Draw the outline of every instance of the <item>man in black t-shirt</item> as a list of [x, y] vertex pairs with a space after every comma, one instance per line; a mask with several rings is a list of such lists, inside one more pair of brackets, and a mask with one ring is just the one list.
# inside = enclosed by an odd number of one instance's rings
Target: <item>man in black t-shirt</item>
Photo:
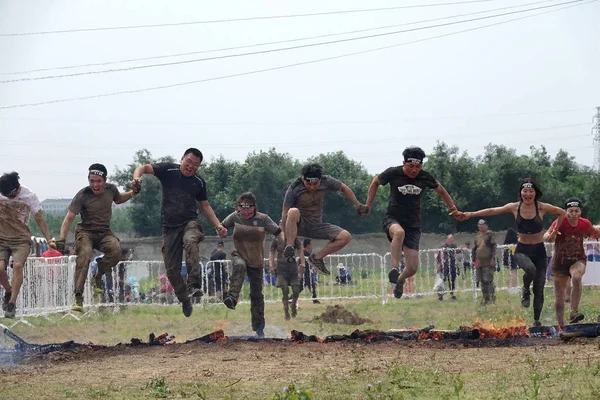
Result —
[[[190, 316], [193, 309], [191, 297], [202, 296], [199, 248], [198, 244], [205, 238], [198, 218], [198, 208], [210, 224], [214, 226], [217, 233], [222, 237], [227, 236], [227, 229], [221, 225], [207, 199], [206, 182], [196, 174], [204, 157], [197, 148], [190, 148], [185, 151], [180, 164], [166, 162], [166, 163], [145, 164], [137, 167], [133, 176], [132, 187], [139, 191], [141, 187], [141, 179], [144, 174], [153, 174], [160, 180], [162, 188], [162, 204], [163, 256], [168, 279], [173, 287], [178, 300], [182, 303], [183, 312], [186, 317]], [[181, 275], [182, 259], [182, 252], [185, 251], [188, 280], [187, 284]]]
[[[389, 274], [389, 281], [395, 285], [394, 296], [399, 299], [402, 295], [404, 281], [417, 273], [419, 262], [419, 244], [421, 232], [420, 227], [420, 215], [423, 190], [429, 188], [435, 190], [442, 198], [450, 210], [449, 215], [456, 216], [460, 214], [457, 210], [451, 197], [441, 184], [428, 172], [421, 169], [425, 155], [424, 151], [418, 147], [408, 147], [403, 152], [404, 161], [402, 166], [389, 168], [374, 178], [368, 189], [367, 207], [371, 210], [379, 185], [390, 185], [390, 194], [387, 210], [383, 220], [383, 229], [391, 243], [391, 270]], [[405, 254], [406, 267], [400, 274], [399, 267], [402, 250]]]

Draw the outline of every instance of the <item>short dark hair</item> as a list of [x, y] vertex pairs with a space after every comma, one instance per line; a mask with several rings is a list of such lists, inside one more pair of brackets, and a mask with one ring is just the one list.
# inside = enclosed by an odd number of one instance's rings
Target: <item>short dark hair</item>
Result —
[[4, 196], [8, 197], [12, 192], [19, 189], [20, 187], [19, 177], [18, 173], [13, 171], [9, 173], [4, 173], [0, 178], [0, 193]]
[[543, 193], [541, 189], [535, 180], [536, 179], [530, 178], [526, 178], [521, 180], [519, 187], [519, 194], [518, 196], [519, 200], [522, 200], [521, 194], [521, 190], [522, 190], [525, 184], [531, 185], [531, 187], [535, 190], [536, 194], [535, 197], [535, 201], [536, 201], [542, 197]]
[[303, 242], [303, 247], [306, 247], [311, 244], [311, 239], [309, 238], [305, 238]]
[[323, 169], [321, 165], [316, 163], [312, 163], [304, 166], [301, 171], [301, 174], [303, 178], [321, 178], [323, 174]]
[[218, 241], [217, 244], [217, 246], [224, 246], [224, 241]]
[[256, 208], [256, 199], [255, 195], [251, 192], [250, 191], [246, 191], [239, 195], [236, 201], [236, 206], [239, 206], [242, 202], [246, 202], [253, 203], [255, 206], [255, 210]]
[[93, 163], [88, 169], [89, 173], [88, 174], [88, 178], [90, 174], [93, 174], [102, 177], [106, 182], [107, 176], [107, 169], [103, 164], [97, 163]]
[[415, 146], [412, 146], [405, 149], [402, 154], [405, 160], [412, 158], [418, 159], [422, 161], [426, 156], [425, 152], [419, 147]]
[[203, 155], [201, 151], [199, 149], [195, 148], [189, 148], [184, 152], [183, 157], [184, 157], [190, 153], [199, 158], [201, 163], [203, 160]]

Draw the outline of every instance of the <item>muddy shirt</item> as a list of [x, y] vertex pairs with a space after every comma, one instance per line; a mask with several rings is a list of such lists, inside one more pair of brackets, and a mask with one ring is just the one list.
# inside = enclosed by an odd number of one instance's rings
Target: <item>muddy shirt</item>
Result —
[[315, 192], [308, 192], [301, 178], [294, 181], [288, 188], [285, 195], [284, 204], [285, 207], [296, 207], [300, 212], [302, 218], [308, 221], [315, 222], [322, 222], [322, 215], [325, 193], [341, 191], [342, 182], [325, 174], [321, 180], [319, 186]]
[[[580, 260], [587, 260], [583, 245], [584, 237], [593, 235], [594, 231], [593, 226], [589, 220], [585, 218], [579, 218], [578, 224], [573, 228], [566, 217], [558, 230], [562, 234], [557, 236], [555, 242], [554, 255], [557, 265], [560, 265], [564, 263], [573, 263]], [[550, 229], [555, 229], [557, 224], [557, 219], [551, 225]]]
[[119, 190], [114, 184], [106, 183], [104, 192], [99, 195], [95, 195], [89, 186], [82, 189], [76, 194], [68, 208], [74, 214], [81, 214], [81, 222], [77, 225], [86, 231], [95, 232], [104, 232], [110, 229], [110, 223], [112, 215], [112, 206], [113, 202], [118, 200], [120, 196]]
[[31, 235], [29, 227], [29, 219], [31, 214], [35, 214], [40, 211], [42, 207], [36, 195], [26, 187], [22, 185], [19, 194], [14, 198], [10, 199], [0, 195], [0, 240], [9, 243], [14, 244], [31, 243]]
[[378, 176], [381, 185], [385, 185], [390, 184], [390, 193], [387, 210], [386, 214], [394, 218], [404, 227], [419, 228], [420, 224], [421, 200], [424, 188], [435, 189], [440, 185], [433, 176], [428, 172], [421, 170], [417, 176], [413, 179], [409, 177], [404, 173], [403, 168], [400, 166], [388, 168]]
[[262, 268], [264, 261], [264, 252], [266, 231], [278, 236], [281, 231], [279, 227], [268, 215], [257, 212], [253, 218], [249, 219], [244, 219], [237, 211], [228, 216], [223, 220], [222, 225], [227, 228], [234, 227], [233, 238], [235, 249], [232, 253], [232, 256], [241, 257], [247, 262], [248, 266]]
[[[287, 261], [284, 255], [284, 250], [286, 246], [286, 243], [284, 239], [280, 237], [275, 237], [271, 244], [270, 251], [275, 253], [275, 257], [278, 263], [281, 262], [283, 263]], [[302, 245], [297, 236], [294, 245], [294, 249], [297, 250], [302, 249]]]
[[480, 233], [476, 236], [474, 249], [476, 258], [478, 262], [477, 266], [480, 267], [484, 266], [487, 267], [492, 266], [492, 260], [495, 258], [496, 244], [494, 232], [488, 231], [485, 233]]
[[183, 176], [180, 171], [180, 164], [174, 163], [159, 163], [151, 165], [154, 171], [154, 175], [160, 180], [162, 187], [162, 207], [161, 214], [163, 227], [171, 228], [181, 226], [189, 222], [198, 218], [198, 208], [197, 201], [203, 201], [207, 200], [206, 184], [204, 180], [196, 175], [189, 177]]

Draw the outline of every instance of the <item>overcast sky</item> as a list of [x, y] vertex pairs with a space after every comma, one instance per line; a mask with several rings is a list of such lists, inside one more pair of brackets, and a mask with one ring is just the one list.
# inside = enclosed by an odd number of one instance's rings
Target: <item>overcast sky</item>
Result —
[[[527, 154], [530, 146], [545, 145], [553, 155], [562, 147], [583, 164], [593, 164], [592, 117], [600, 101], [600, 1], [551, 13], [454, 35], [404, 45], [400, 44], [552, 10], [547, 9], [448, 26], [264, 54], [125, 71], [39, 80], [0, 83], [0, 172], [19, 171], [22, 183], [36, 192], [40, 198], [71, 197], [86, 184], [87, 168], [93, 162], [105, 163], [110, 172], [131, 162], [135, 151], [146, 147], [155, 156], [179, 156], [189, 146], [199, 147], [208, 159], [221, 155], [242, 162], [249, 152], [273, 147], [302, 160], [313, 155], [340, 150], [362, 163], [372, 174], [401, 162], [401, 152], [407, 145], [419, 145], [429, 152], [439, 139], [477, 156], [488, 143], [504, 144]], [[426, 4], [430, 0], [310, 1], [177, 1], [0, 1], [0, 81], [121, 68], [259, 51], [410, 29], [550, 5], [568, 1], [498, 0], [458, 5], [203, 24], [14, 36], [4, 34], [231, 19]], [[527, 6], [365, 32], [203, 54], [21, 74], [15, 72], [204, 51], [396, 25], [533, 3]], [[384, 50], [265, 72], [149, 91], [90, 99], [16, 108], [3, 107], [156, 87], [277, 67], [393, 45]]]

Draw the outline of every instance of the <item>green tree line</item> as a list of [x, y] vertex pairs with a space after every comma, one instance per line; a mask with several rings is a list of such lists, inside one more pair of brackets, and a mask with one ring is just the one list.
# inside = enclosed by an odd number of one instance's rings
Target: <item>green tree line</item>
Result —
[[[583, 215], [594, 222], [600, 221], [600, 200], [595, 194], [600, 192], [600, 174], [588, 167], [576, 163], [574, 157], [562, 150], [552, 157], [544, 147], [531, 147], [529, 155], [517, 155], [516, 150], [502, 145], [488, 145], [483, 155], [473, 158], [457, 147], [440, 142], [426, 158], [424, 169], [432, 173], [445, 187], [454, 199], [458, 208], [466, 211], [502, 205], [518, 199], [519, 179], [530, 177], [535, 178], [544, 192], [542, 200], [560, 206], [569, 196], [579, 197], [584, 203]], [[318, 155], [306, 160], [298, 160], [286, 153], [280, 153], [273, 148], [266, 151], [252, 152], [243, 162], [231, 161], [221, 155], [204, 163], [198, 173], [207, 181], [209, 201], [219, 218], [223, 218], [234, 210], [235, 200], [240, 193], [250, 190], [257, 196], [259, 210], [268, 214], [276, 221], [280, 220], [283, 198], [288, 185], [299, 176], [303, 164], [311, 162], [320, 163], [327, 174], [339, 179], [351, 187], [361, 202], [365, 202], [369, 185], [373, 177], [360, 162], [350, 159], [342, 151]], [[132, 200], [132, 205], [125, 210], [114, 213], [112, 227], [116, 232], [128, 232], [140, 237], [160, 235], [161, 188], [157, 178], [144, 175], [142, 192]], [[353, 207], [341, 194], [333, 193], [327, 195], [324, 207], [324, 219], [347, 229], [353, 233], [381, 232], [381, 220], [387, 206], [389, 187], [379, 188], [373, 211], [369, 217], [359, 217]], [[423, 232], [446, 233], [476, 230], [477, 221], [457, 222], [448, 216], [445, 204], [433, 191], [427, 191], [423, 197], [422, 224]], [[156, 158], [145, 148], [136, 152], [130, 165], [117, 169], [110, 179], [127, 190], [135, 168], [141, 164], [176, 160], [171, 156]], [[490, 229], [503, 230], [514, 225], [513, 217], [507, 215], [489, 218]], [[58, 232], [63, 217], [47, 216], [51, 232]], [[206, 232], [211, 235], [214, 231], [201, 217]], [[37, 226], [32, 222], [33, 234], [38, 234]], [[397, 165], [401, 165], [402, 159], [399, 150]]]

